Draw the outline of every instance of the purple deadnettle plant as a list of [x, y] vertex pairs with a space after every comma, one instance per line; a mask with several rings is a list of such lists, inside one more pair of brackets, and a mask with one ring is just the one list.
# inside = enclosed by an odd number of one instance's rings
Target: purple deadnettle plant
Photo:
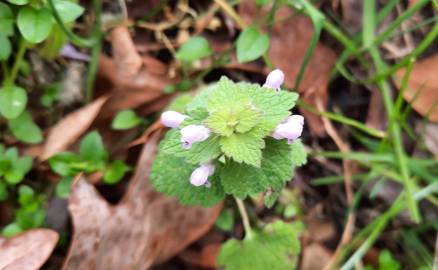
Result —
[[159, 151], [152, 166], [150, 180], [155, 189], [168, 195], [175, 196], [184, 204], [210, 206], [220, 201], [228, 194], [241, 199], [262, 194], [272, 194], [264, 198], [268, 207], [276, 200], [285, 184], [293, 178], [294, 168], [306, 163], [306, 153], [300, 139], [304, 125], [304, 118], [300, 115], [292, 115], [291, 110], [295, 105], [298, 95], [293, 92], [280, 89], [284, 79], [284, 73], [277, 68], [269, 74], [263, 86], [243, 82], [235, 83], [224, 76], [216, 83], [205, 89], [186, 103], [184, 111], [167, 111], [162, 114], [161, 119], [164, 125], [171, 128], [160, 143]]

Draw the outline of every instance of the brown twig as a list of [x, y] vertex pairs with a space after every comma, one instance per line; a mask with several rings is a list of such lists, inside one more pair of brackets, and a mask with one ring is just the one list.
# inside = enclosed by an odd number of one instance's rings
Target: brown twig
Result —
[[[346, 225], [343, 232], [341, 239], [333, 255], [325, 266], [323, 270], [330, 270], [335, 268], [337, 264], [339, 256], [343, 247], [351, 240], [355, 224], [355, 215], [354, 211], [350, 210], [348, 214]], [[323, 116], [322, 115], [322, 120], [327, 133], [332, 139], [342, 153], [349, 153], [350, 149], [349, 145], [343, 141], [329, 119]], [[352, 161], [347, 160], [343, 160], [344, 179], [344, 183], [348, 205], [351, 206], [353, 200], [352, 177]], [[324, 112], [324, 107], [323, 107], [321, 99], [317, 98], [316, 102], [317, 108], [320, 112]]]

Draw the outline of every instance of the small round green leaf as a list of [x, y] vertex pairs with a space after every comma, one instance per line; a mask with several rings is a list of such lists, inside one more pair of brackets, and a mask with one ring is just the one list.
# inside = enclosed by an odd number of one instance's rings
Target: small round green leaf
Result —
[[25, 111], [18, 117], [14, 119], [9, 120], [8, 124], [11, 131], [14, 136], [18, 139], [24, 142], [29, 143], [40, 143], [43, 138], [41, 129], [34, 123], [29, 112]]
[[112, 128], [116, 130], [123, 130], [132, 128], [136, 126], [141, 123], [141, 118], [139, 118], [133, 110], [123, 110], [118, 113], [115, 117], [112, 122]]
[[83, 7], [73, 2], [64, 0], [58, 0], [54, 2], [54, 5], [61, 18], [64, 23], [69, 23], [74, 21], [82, 15], [84, 11]]
[[9, 2], [16, 5], [24, 5], [28, 3], [30, 1], [28, 0], [6, 0]]
[[32, 43], [38, 43], [46, 39], [50, 32], [52, 28], [53, 23], [51, 14], [48, 10], [43, 8], [38, 10], [27, 6], [20, 9], [17, 19], [17, 24], [20, 31], [24, 38], [28, 41]]
[[11, 237], [17, 234], [18, 234], [24, 230], [16, 223], [12, 223], [8, 225], [2, 230], [2, 235], [6, 237]]
[[251, 61], [257, 59], [265, 53], [269, 47], [269, 37], [265, 34], [260, 33], [255, 27], [248, 27], [240, 34], [237, 40], [237, 55], [238, 61], [242, 63]]
[[106, 160], [108, 156], [108, 154], [104, 147], [101, 136], [100, 135], [97, 131], [93, 131], [89, 133], [81, 140], [80, 145], [80, 157], [87, 161], [91, 162], [96, 163], [100, 161]]
[[[11, 53], [11, 44], [9, 40], [5, 35], [1, 34], [0, 34], [0, 45], [1, 43], [0, 50], [0, 60], [7, 60], [9, 57]], [[0, 28], [0, 33], [1, 33], [1, 29]]]
[[56, 195], [57, 196], [61, 198], [67, 198], [69, 194], [71, 188], [71, 184], [73, 179], [69, 177], [65, 177], [67, 178], [63, 178], [57, 183], [55, 191]]
[[203, 37], [192, 37], [181, 46], [176, 54], [176, 57], [180, 60], [186, 62], [192, 62], [199, 59], [204, 58], [212, 54], [212, 51], [209, 45], [207, 40]]
[[26, 106], [27, 102], [27, 93], [23, 88], [15, 86], [7, 86], [0, 89], [0, 114], [6, 118], [11, 119], [17, 118], [24, 110]]
[[[3, 3], [0, 3], [0, 33], [4, 35], [9, 36], [13, 34], [13, 30], [14, 20], [13, 14], [11, 8], [7, 5]], [[0, 43], [0, 44], [4, 44], [2, 43]]]
[[130, 170], [129, 166], [127, 166], [124, 162], [120, 160], [116, 160], [109, 166], [104, 175], [103, 182], [107, 184], [114, 184], [118, 182], [122, 179], [126, 172]]

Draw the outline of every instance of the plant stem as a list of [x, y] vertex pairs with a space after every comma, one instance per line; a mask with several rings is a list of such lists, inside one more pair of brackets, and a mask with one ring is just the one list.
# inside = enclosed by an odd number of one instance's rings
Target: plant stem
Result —
[[23, 39], [21, 39], [19, 44], [19, 48], [11, 72], [5, 81], [4, 85], [13, 85], [15, 82], [18, 72], [23, 60], [25, 52], [27, 48], [27, 42]]
[[249, 218], [246, 209], [242, 200], [236, 197], [234, 197], [235, 200], [238, 207], [239, 212], [241, 216], [245, 232], [245, 239], [250, 238], [252, 235], [252, 230], [249, 222]]
[[[98, 41], [93, 37], [90, 39], [86, 39], [79, 36], [74, 33], [65, 25], [56, 8], [53, 2], [53, 0], [48, 0], [48, 3], [50, 8], [57, 23], [60, 27], [60, 28], [63, 32], [74, 45], [81, 47], [91, 47], [95, 45]], [[95, 11], [96, 15], [96, 19], [100, 17], [100, 1], [98, 0], [93, 0], [93, 4]]]

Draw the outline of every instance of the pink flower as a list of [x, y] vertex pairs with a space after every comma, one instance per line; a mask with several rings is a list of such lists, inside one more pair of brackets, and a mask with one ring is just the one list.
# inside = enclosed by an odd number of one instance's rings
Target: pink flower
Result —
[[193, 143], [203, 141], [209, 138], [211, 132], [210, 129], [209, 129], [202, 125], [189, 125], [181, 129], [181, 137], [182, 147], [185, 149], [190, 149]]
[[279, 69], [275, 69], [268, 74], [265, 84], [262, 86], [274, 89], [278, 91], [280, 90], [280, 86], [283, 84], [285, 76], [283, 72]]
[[161, 120], [164, 126], [172, 128], [180, 127], [179, 126], [188, 116], [175, 111], [167, 111], [161, 114]]
[[208, 177], [214, 174], [215, 168], [214, 164], [209, 163], [205, 163], [207, 164], [203, 164], [192, 172], [190, 179], [190, 183], [195, 186], [200, 186], [205, 185], [208, 187], [212, 186], [211, 185], [208, 181]]
[[300, 137], [302, 133], [304, 124], [304, 117], [300, 115], [293, 115], [289, 117], [286, 120], [279, 124], [277, 126], [272, 134], [272, 137], [278, 140], [284, 139], [288, 139], [289, 144], [293, 143], [296, 139]]

